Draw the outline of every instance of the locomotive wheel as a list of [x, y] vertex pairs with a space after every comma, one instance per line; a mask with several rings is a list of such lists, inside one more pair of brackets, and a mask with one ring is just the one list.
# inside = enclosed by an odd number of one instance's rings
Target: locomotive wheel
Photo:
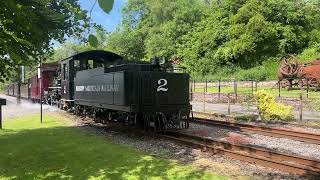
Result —
[[144, 117], [141, 113], [137, 113], [136, 115], [135, 113], [134, 119], [134, 123], [137, 128], [142, 129], [144, 128]]
[[[307, 86], [307, 80], [305, 79], [299, 79], [298, 84], [299, 84], [299, 88], [303, 88], [303, 87]], [[309, 85], [310, 87], [310, 84]]]
[[161, 131], [165, 129], [165, 124], [166, 118], [164, 114], [157, 114], [156, 118], [155, 119], [155, 130], [157, 131]]
[[313, 78], [308, 81], [309, 87], [315, 87], [319, 88], [319, 81], [318, 83], [317, 79]]
[[75, 107], [75, 113], [76, 115], [80, 115], [80, 108], [77, 104]]
[[113, 112], [109, 112], [107, 117], [108, 121], [115, 121], [114, 113]]
[[288, 88], [286, 87], [290, 88], [290, 81], [287, 79], [285, 79], [281, 81], [280, 80], [280, 84], [281, 88]]
[[184, 119], [186, 120], [182, 120], [181, 123], [181, 127], [184, 129], [188, 129], [190, 124], [189, 123], [189, 119]]
[[149, 131], [150, 129], [150, 119], [151, 119], [150, 115], [144, 115], [143, 121], [144, 123], [144, 128], [142, 128], [146, 131]]

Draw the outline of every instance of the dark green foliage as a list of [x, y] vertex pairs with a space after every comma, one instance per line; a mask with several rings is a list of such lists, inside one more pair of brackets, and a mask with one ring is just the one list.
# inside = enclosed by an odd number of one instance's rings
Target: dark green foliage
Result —
[[124, 10], [124, 20], [121, 28], [120, 28], [115, 32], [111, 34], [108, 40], [108, 45], [109, 49], [114, 50], [119, 53], [121, 53], [130, 58], [140, 59], [143, 58], [148, 59], [157, 56], [163, 56], [170, 58], [175, 54], [177, 54], [177, 49], [182, 36], [192, 30], [195, 22], [199, 21], [202, 15], [202, 10], [204, 10], [203, 3], [197, 0], [180, 0], [176, 1], [164, 0], [129, 0]]
[[280, 58], [286, 54], [296, 54], [307, 60], [319, 57], [320, 29], [320, 7], [317, 1], [310, 1], [298, 0], [294, 1], [284, 0], [227, 0], [223, 1], [207, 0], [179, 0], [175, 1], [163, 0], [129, 0], [123, 11], [123, 23], [119, 29], [108, 37], [108, 48], [132, 58], [143, 58], [148, 59], [154, 56], [164, 56], [168, 58], [175, 56], [179, 57], [194, 77], [204, 76], [245, 79], [255, 79], [259, 80], [276, 78], [277, 65]]
[[66, 36], [82, 37], [82, 34], [87, 31], [90, 24], [85, 11], [81, 10], [77, 0], [13, 0], [7, 0], [2, 2], [0, 9], [1, 28], [0, 29], [0, 41], [2, 42], [0, 45], [0, 79], [9, 77], [10, 72], [14, 71], [17, 66], [22, 65], [29, 65], [34, 64], [42, 58], [51, 50], [51, 44], [53, 40], [60, 42], [64, 41]]
[[107, 39], [108, 39], [107, 44], [107, 50], [117, 53], [129, 59], [134, 59], [139, 60], [143, 58], [144, 56], [144, 43], [142, 33], [138, 31], [134, 31], [128, 28], [125, 28], [121, 31], [118, 29], [110, 35]]
[[89, 44], [93, 47], [97, 48], [98, 46], [98, 40], [96, 36], [90, 34], [88, 38]]

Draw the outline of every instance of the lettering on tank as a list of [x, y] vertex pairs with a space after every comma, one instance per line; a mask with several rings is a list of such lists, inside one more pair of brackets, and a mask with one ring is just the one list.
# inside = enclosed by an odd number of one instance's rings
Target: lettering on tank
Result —
[[102, 91], [111, 92], [116, 92], [120, 91], [119, 89], [120, 85], [92, 85], [88, 86], [76, 86], [76, 91], [79, 92], [83, 91], [90, 92]]

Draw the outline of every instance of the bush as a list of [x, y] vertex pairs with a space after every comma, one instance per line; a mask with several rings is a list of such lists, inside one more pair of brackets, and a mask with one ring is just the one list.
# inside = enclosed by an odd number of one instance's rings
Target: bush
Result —
[[210, 72], [206, 75], [204, 76], [194, 72], [192, 74], [191, 72], [192, 79], [203, 82], [206, 78], [208, 80], [215, 81], [220, 79], [223, 81], [235, 79], [239, 81], [248, 80], [264, 81], [265, 80], [276, 80], [277, 78], [277, 73], [279, 61], [280, 58], [270, 58], [266, 60], [260, 65], [247, 69], [243, 69], [239, 67], [235, 66], [221, 67], [216, 67], [215, 71], [214, 72]]
[[255, 93], [255, 97], [257, 101], [257, 107], [260, 115], [262, 119], [267, 121], [276, 120], [290, 121], [294, 119], [292, 112], [293, 107], [291, 106], [287, 106], [276, 102], [274, 96], [273, 96], [265, 91], [266, 90], [260, 90]]
[[320, 44], [317, 44], [313, 45], [313, 46], [306, 49], [299, 55], [298, 56], [299, 59], [303, 62], [309, 62], [315, 60], [315, 59], [320, 58]]

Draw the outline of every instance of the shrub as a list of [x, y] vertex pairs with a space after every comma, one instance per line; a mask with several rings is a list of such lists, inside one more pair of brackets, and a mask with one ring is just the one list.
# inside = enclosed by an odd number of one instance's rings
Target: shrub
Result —
[[275, 120], [281, 120], [288, 121], [293, 120], [294, 116], [293, 117], [292, 111], [293, 107], [292, 106], [288, 106], [278, 103], [275, 101], [275, 97], [268, 93], [264, 90], [260, 90], [256, 92], [255, 95], [257, 102], [257, 107], [260, 115], [263, 121], [264, 120], [268, 121]]
[[303, 62], [309, 62], [315, 60], [315, 59], [320, 57], [320, 44], [314, 44], [314, 45], [306, 49], [299, 55], [298, 56], [299, 59]]

